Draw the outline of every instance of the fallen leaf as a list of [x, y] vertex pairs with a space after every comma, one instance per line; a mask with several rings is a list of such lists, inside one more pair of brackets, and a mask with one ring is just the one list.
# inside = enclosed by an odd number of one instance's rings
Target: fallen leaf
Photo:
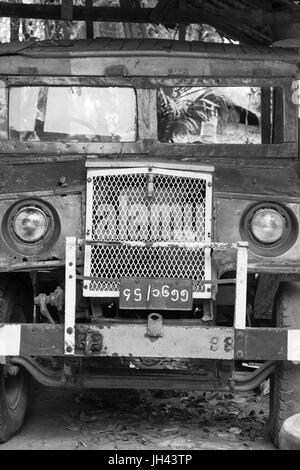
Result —
[[62, 419], [66, 424], [72, 424], [74, 420], [73, 419], [73, 418], [67, 416], [63, 416]]
[[251, 429], [249, 433], [249, 437], [252, 439], [254, 439], [256, 437], [257, 433], [255, 429]]
[[73, 426], [69, 426], [67, 427], [66, 428], [66, 429], [71, 431], [74, 432], [79, 431], [80, 429], [79, 427]]
[[172, 433], [180, 431], [177, 429], [179, 428], [172, 427], [174, 428], [165, 428], [160, 431], [163, 433]]
[[152, 441], [146, 441], [148, 440], [143, 437], [141, 436], [136, 439], [137, 441], [138, 442], [142, 444], [142, 445], [146, 445], [148, 443], [146, 442], [150, 442]]
[[86, 443], [80, 440], [79, 443], [80, 444], [84, 447], [87, 448], [88, 447]]
[[244, 404], [249, 402], [250, 400], [246, 398], [242, 397], [239, 397], [235, 398], [231, 400], [230, 401], [237, 404]]
[[237, 427], [232, 427], [229, 429], [229, 433], [237, 435], [241, 433], [243, 431], [239, 428]]
[[81, 412], [79, 418], [81, 422], [86, 423], [90, 423], [95, 422], [97, 421], [97, 417], [94, 415], [88, 416], [85, 412]]

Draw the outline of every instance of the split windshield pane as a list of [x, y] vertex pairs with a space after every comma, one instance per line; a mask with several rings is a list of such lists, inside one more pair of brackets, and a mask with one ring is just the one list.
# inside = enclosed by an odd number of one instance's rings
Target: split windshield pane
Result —
[[135, 91], [131, 88], [103, 87], [86, 87], [72, 86], [66, 87], [28, 86], [26, 87], [14, 87], [10, 88], [9, 105], [9, 131], [10, 137], [23, 141], [95, 141], [122, 142], [132, 142], [136, 140], [136, 124], [137, 108]]
[[272, 104], [273, 100], [271, 87], [263, 90], [266, 97], [266, 89], [269, 94], [268, 107], [268, 112], [264, 114], [265, 128], [268, 124], [270, 143], [262, 140], [262, 118], [261, 113], [262, 89], [258, 87], [246, 87], [173, 87], [158, 89], [158, 137], [161, 142], [172, 143], [181, 143], [250, 144], [271, 143]]

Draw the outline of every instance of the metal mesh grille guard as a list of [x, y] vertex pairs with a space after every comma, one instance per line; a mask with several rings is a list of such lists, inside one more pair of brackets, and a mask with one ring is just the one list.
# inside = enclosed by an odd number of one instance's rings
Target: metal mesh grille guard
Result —
[[[207, 214], [207, 199], [208, 187], [207, 174], [188, 177], [182, 172], [171, 170], [153, 170], [145, 168], [141, 170], [98, 170], [89, 172], [87, 195], [87, 240], [98, 242], [97, 245], [86, 246], [85, 267], [85, 275], [105, 279], [105, 281], [89, 281], [87, 295], [107, 296], [118, 295], [120, 277], [157, 278], [182, 278], [194, 280], [193, 289], [198, 294], [206, 290], [198, 281], [205, 279], [207, 261], [204, 248], [195, 247], [195, 243], [208, 241], [210, 229]], [[166, 246], [166, 242], [174, 243], [180, 246]], [[187, 245], [194, 244], [192, 248]]]

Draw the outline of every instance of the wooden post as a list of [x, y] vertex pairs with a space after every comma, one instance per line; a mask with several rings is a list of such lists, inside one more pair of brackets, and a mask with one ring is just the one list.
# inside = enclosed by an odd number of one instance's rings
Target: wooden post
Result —
[[279, 144], [283, 143], [284, 139], [284, 98], [283, 89], [275, 86], [273, 94], [273, 127], [272, 144]]
[[69, 21], [73, 20], [73, 0], [62, 0], [61, 9], [61, 19], [64, 20], [69, 20]]
[[[184, 24], [180, 24], [179, 27], [179, 41], [185, 41], [186, 37], [186, 25]], [[186, 3], [185, 0], [178, 0], [178, 8], [183, 8], [187, 5], [184, 4]]]
[[270, 87], [262, 87], [261, 90], [261, 139], [262, 139], [261, 143], [264, 144], [270, 144], [271, 142], [271, 114], [270, 116], [271, 110], [271, 92]]
[[[93, 21], [86, 21], [86, 38], [88, 39], [92, 39], [94, 38]], [[86, 7], [93, 7], [93, 0], [86, 0]]]

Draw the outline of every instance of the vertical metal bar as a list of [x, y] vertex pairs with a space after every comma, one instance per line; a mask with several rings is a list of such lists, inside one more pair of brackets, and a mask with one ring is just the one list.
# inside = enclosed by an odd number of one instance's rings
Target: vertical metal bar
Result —
[[247, 275], [248, 253], [248, 242], [238, 242], [237, 255], [236, 280], [236, 290], [235, 307], [234, 324], [234, 328], [239, 329], [245, 329], [246, 325], [246, 309], [247, 303], [246, 299], [247, 295]]
[[[100, 172], [88, 170], [87, 173], [86, 199], [86, 227], [85, 238], [88, 242], [93, 239], [92, 232], [93, 234], [93, 213], [92, 209], [93, 205], [94, 181], [94, 178], [103, 174]], [[85, 246], [84, 272], [84, 276], [91, 276], [91, 251], [92, 247], [88, 245]], [[83, 296], [89, 296], [90, 290], [91, 281], [84, 281], [83, 286]]]
[[[212, 195], [213, 175], [209, 174], [205, 176], [206, 182], [205, 210], [205, 242], [211, 243], [212, 239], [212, 228], [213, 206]], [[205, 279], [211, 279], [212, 273], [212, 253], [211, 248], [207, 248], [204, 250], [205, 258]], [[211, 298], [212, 294], [211, 286], [207, 285], [205, 288], [206, 297]]]
[[65, 355], [73, 355], [75, 352], [75, 318], [76, 296], [76, 237], [66, 237], [66, 246], [65, 269], [65, 313], [64, 336], [64, 351]]

